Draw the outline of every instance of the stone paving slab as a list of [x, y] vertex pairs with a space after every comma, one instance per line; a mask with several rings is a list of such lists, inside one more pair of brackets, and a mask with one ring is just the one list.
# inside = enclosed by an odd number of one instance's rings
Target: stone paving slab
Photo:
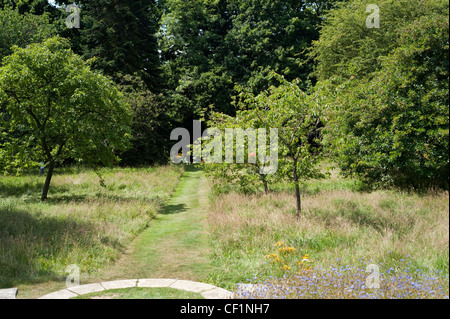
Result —
[[200, 294], [206, 299], [230, 299], [233, 297], [233, 293], [221, 288], [214, 288], [216, 289], [209, 290], [202, 293]]
[[8, 289], [0, 289], [0, 299], [16, 299], [17, 294], [18, 290], [17, 288], [10, 288]]
[[103, 282], [101, 284], [106, 290], [119, 289], [132, 288], [137, 286], [138, 279], [134, 279], [130, 280], [119, 280], [115, 281]]
[[75, 293], [68, 290], [69, 289], [64, 289], [44, 296], [39, 298], [40, 299], [68, 299], [79, 296]]
[[75, 293], [79, 295], [81, 295], [98, 292], [102, 291], [106, 290], [105, 289], [102, 285], [98, 283], [93, 283], [95, 284], [90, 284], [78, 286], [67, 288], [70, 291]]
[[191, 292], [198, 293], [199, 293], [217, 288], [218, 287], [208, 284], [184, 280], [177, 280], [177, 281], [168, 287]]
[[169, 286], [177, 281], [176, 279], [140, 279], [138, 282], [137, 287], [148, 288], [162, 288], [169, 287]]
[[229, 299], [233, 297], [232, 293], [224, 289], [208, 284], [184, 280], [168, 279], [133, 279], [131, 280], [122, 280], [82, 285], [65, 289], [40, 297], [39, 299], [69, 299], [81, 295], [98, 292], [106, 290], [110, 290], [139, 287], [144, 288], [170, 288], [199, 293], [206, 299]]

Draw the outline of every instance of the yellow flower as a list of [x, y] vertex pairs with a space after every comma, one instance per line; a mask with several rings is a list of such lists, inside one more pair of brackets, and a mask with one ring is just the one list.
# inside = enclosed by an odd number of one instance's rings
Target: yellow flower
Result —
[[309, 259], [309, 254], [305, 254], [302, 258], [302, 263], [305, 262], [311, 262], [313, 261]]
[[284, 247], [279, 247], [278, 250], [279, 253], [295, 253], [296, 249], [292, 247], [288, 247], [287, 245], [284, 245]]
[[284, 271], [288, 271], [292, 268], [286, 265], [284, 265], [283, 268]]

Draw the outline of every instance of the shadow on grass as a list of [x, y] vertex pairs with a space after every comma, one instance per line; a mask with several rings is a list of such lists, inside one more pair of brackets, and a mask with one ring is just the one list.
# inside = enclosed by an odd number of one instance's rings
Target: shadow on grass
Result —
[[[45, 203], [47, 205], [51, 205], [58, 206], [56, 205], [79, 204], [84, 203], [95, 202], [100, 204], [105, 203], [112, 203], [133, 204], [144, 203], [148, 205], [152, 205], [158, 207], [163, 207], [167, 199], [157, 196], [153, 198], [143, 197], [134, 197], [117, 195], [113, 194], [94, 193], [92, 194], [70, 194], [66, 195], [54, 194], [50, 195]], [[32, 204], [41, 203], [40, 197], [34, 197], [30, 198], [23, 199], [23, 203], [28, 204]]]
[[[90, 259], [91, 263], [97, 257], [89, 253], [93, 247], [112, 247], [116, 249], [123, 249], [117, 242], [106, 237], [98, 240], [98, 230], [95, 225], [88, 222], [73, 219], [69, 217], [58, 218], [44, 216], [38, 212], [30, 212], [12, 207], [0, 207], [0, 288], [8, 288], [27, 283], [38, 283], [50, 280], [65, 280], [62, 271], [70, 264], [77, 264], [77, 260]], [[78, 249], [75, 257], [71, 254], [74, 249]]]
[[172, 215], [181, 213], [187, 211], [187, 206], [184, 204], [179, 204], [175, 205], [166, 205], [162, 211], [159, 213], [162, 215]]
[[[33, 196], [37, 198], [40, 198], [43, 188], [44, 180], [40, 181], [35, 181], [22, 183], [18, 184], [8, 183], [4, 183], [0, 182], [0, 197], [6, 198], [7, 197], [20, 197], [24, 195], [28, 195]], [[69, 188], [65, 186], [51, 186], [49, 193], [50, 195], [56, 193], [60, 193], [69, 191]]]
[[196, 165], [190, 164], [192, 165], [184, 165], [184, 168], [185, 172], [198, 172], [203, 170], [202, 167]]

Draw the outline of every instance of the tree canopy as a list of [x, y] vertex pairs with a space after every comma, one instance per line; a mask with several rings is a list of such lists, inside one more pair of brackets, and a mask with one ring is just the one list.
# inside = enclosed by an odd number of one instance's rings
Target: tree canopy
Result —
[[22, 47], [32, 43], [38, 43], [56, 34], [56, 27], [50, 23], [50, 19], [47, 14], [41, 15], [34, 15], [29, 13], [21, 14], [16, 10], [6, 7], [3, 9], [0, 8], [0, 65], [3, 57], [10, 55], [12, 52], [11, 46], [16, 45]]
[[381, 68], [382, 64], [380, 57], [386, 56], [399, 46], [400, 35], [399, 30], [422, 16], [432, 15], [433, 13], [448, 14], [448, 1], [438, 0], [427, 1], [419, 0], [382, 0], [378, 1], [380, 24], [380, 28], [367, 28], [366, 21], [369, 15], [365, 9], [374, 2], [369, 0], [356, 0], [339, 3], [336, 8], [328, 12], [321, 28], [319, 38], [312, 43], [308, 55], [316, 60], [315, 74], [319, 80], [326, 80], [335, 77], [346, 79], [353, 77], [360, 79], [368, 76]]
[[249, 86], [256, 94], [272, 85], [270, 72], [275, 71], [290, 80], [300, 78], [302, 88], [306, 88], [313, 65], [307, 62], [306, 49], [319, 35], [318, 29], [322, 21], [321, 15], [326, 7], [331, 7], [336, 1], [275, 0], [239, 1], [229, 0], [207, 1], [197, 0], [191, 1], [167, 0], [160, 38], [164, 69], [173, 106], [179, 109], [181, 114], [199, 114], [213, 105], [213, 109], [233, 116], [235, 111], [231, 106], [232, 97], [237, 93], [234, 89], [235, 85]]
[[448, 15], [434, 14], [420, 18], [398, 30], [399, 46], [380, 61], [381, 65], [379, 71], [373, 73], [372, 79], [352, 80], [336, 90], [332, 99], [334, 106], [334, 118], [328, 127], [328, 142], [332, 147], [337, 160], [344, 172], [359, 174], [373, 185], [392, 185], [421, 189], [429, 187], [439, 187], [448, 188], [449, 166], [448, 158], [449, 120], [448, 96], [449, 86], [449, 44], [448, 40], [449, 28]]
[[144, 0], [110, 1], [103, 0], [99, 1], [85, 1], [81, 4], [83, 27], [81, 31], [81, 43], [83, 56], [88, 59], [94, 57], [93, 67], [103, 72], [117, 81], [121, 80], [120, 75], [138, 75], [144, 82], [148, 88], [154, 91], [161, 89], [160, 76], [161, 71], [156, 38], [155, 35], [159, 27], [159, 10], [155, 0]]

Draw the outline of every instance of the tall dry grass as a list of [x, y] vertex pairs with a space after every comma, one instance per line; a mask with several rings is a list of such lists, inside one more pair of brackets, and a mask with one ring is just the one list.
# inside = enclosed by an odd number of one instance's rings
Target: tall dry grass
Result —
[[20, 177], [0, 177], [0, 287], [10, 287], [24, 283], [31, 283], [67, 277], [65, 270], [69, 265], [76, 264], [83, 273], [90, 273], [98, 270], [119, 258], [131, 241], [150, 224], [152, 220], [163, 207], [173, 192], [183, 171], [181, 167], [167, 166], [162, 167], [135, 169], [102, 169], [100, 173], [106, 185], [101, 187], [97, 174], [90, 170], [73, 168], [64, 170], [53, 178], [48, 201], [44, 204], [39, 201], [43, 177], [32, 175]]
[[213, 274], [210, 280], [227, 283], [230, 288], [233, 282], [241, 282], [254, 276], [262, 277], [279, 276], [288, 271], [282, 269], [283, 264], [276, 267], [265, 257], [277, 251], [274, 244], [280, 241], [295, 249], [295, 256], [291, 256], [285, 263], [299, 261], [308, 253], [316, 267], [326, 268], [344, 266], [360, 266], [362, 262], [381, 264], [381, 270], [420, 269], [424, 271], [438, 271], [448, 282], [449, 248], [449, 202], [448, 193], [421, 195], [404, 193], [397, 191], [377, 191], [368, 193], [345, 190], [328, 190], [305, 196], [303, 200], [304, 211], [301, 220], [295, 217], [295, 204], [291, 193], [277, 193], [266, 196], [256, 195], [244, 195], [232, 193], [215, 197], [209, 218], [214, 249], [214, 259], [217, 265], [223, 265], [224, 272], [220, 274]]

